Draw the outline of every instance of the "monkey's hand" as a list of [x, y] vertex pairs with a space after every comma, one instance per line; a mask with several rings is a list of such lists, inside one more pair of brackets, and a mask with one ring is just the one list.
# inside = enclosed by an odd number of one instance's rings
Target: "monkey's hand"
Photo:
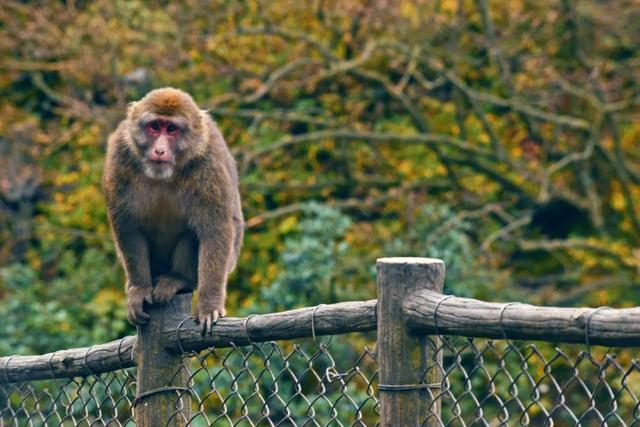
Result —
[[127, 309], [127, 318], [132, 324], [139, 325], [145, 324], [150, 318], [149, 314], [145, 313], [143, 310], [144, 303], [152, 304], [152, 288], [147, 286], [146, 287], [128, 286], [127, 289], [128, 302]]
[[202, 335], [211, 335], [212, 327], [222, 317], [226, 317], [226, 311], [224, 306], [224, 302], [219, 302], [208, 300], [199, 296], [194, 315], [197, 323], [201, 325], [201, 331]]
[[183, 280], [178, 277], [174, 277], [173, 275], [162, 275], [157, 278], [152, 291], [153, 295], [153, 304], [164, 304], [170, 301], [178, 292], [189, 288], [188, 284]]

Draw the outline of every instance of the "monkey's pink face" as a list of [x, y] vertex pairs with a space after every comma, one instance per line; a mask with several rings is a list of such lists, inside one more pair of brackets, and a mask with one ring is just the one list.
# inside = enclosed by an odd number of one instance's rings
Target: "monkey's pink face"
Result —
[[145, 174], [151, 178], [158, 179], [167, 179], [172, 177], [176, 163], [176, 157], [184, 131], [179, 123], [168, 119], [158, 118], [143, 124], [146, 143], [143, 148], [144, 152], [144, 164]]

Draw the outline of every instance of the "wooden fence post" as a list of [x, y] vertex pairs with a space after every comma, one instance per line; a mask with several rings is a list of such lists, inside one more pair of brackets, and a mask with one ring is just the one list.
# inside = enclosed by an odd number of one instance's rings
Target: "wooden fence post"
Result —
[[[138, 328], [137, 340], [134, 351], [137, 368], [137, 391], [136, 404], [134, 409], [136, 425], [140, 427], [170, 426], [174, 427], [183, 426], [188, 422], [191, 411], [191, 397], [189, 392], [179, 389], [188, 387], [188, 373], [185, 369], [181, 369], [181, 355], [169, 353], [165, 348], [166, 344], [163, 339], [163, 332], [177, 326], [191, 310], [192, 293], [178, 295], [168, 304], [160, 306], [145, 307], [151, 318], [148, 323]], [[178, 392], [182, 398], [178, 400]]]
[[[416, 291], [426, 289], [442, 292], [444, 278], [444, 264], [442, 260], [423, 258], [382, 258], [377, 261], [377, 291], [378, 295], [377, 316], [377, 351], [379, 374], [380, 426], [423, 426], [440, 425], [440, 403], [430, 401], [430, 393], [419, 386], [423, 381], [428, 359], [427, 337], [410, 334], [403, 313], [403, 300]], [[436, 368], [427, 379], [427, 383], [438, 383], [440, 371]]]

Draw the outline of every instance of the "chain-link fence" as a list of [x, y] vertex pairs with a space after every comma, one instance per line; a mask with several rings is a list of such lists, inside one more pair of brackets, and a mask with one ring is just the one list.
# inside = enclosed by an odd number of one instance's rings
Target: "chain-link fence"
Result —
[[[199, 328], [185, 312], [190, 306], [190, 295], [171, 305], [153, 308], [149, 328], [140, 328], [138, 338], [126, 337], [118, 341], [88, 348], [66, 350], [40, 356], [13, 356], [0, 358], [0, 426], [82, 425], [299, 426], [477, 426], [629, 426], [640, 425], [640, 361], [632, 347], [640, 345], [639, 309], [556, 309], [522, 305], [489, 303], [437, 293], [443, 269], [431, 260], [416, 262], [393, 259], [391, 270], [379, 275], [379, 300], [343, 303], [220, 321], [211, 336], [202, 337]], [[380, 293], [391, 282], [394, 292]], [[406, 285], [421, 284], [417, 290]]]
[[[368, 346], [374, 342], [370, 334], [361, 336], [346, 335], [327, 338], [258, 343], [247, 346], [212, 347], [200, 352], [185, 354], [178, 369], [189, 371], [188, 386], [184, 389], [166, 390], [175, 395], [173, 418], [182, 418], [181, 398], [188, 393], [191, 397], [191, 412], [189, 418], [180, 421], [193, 426], [212, 425], [229, 426], [286, 425], [374, 425], [377, 421], [376, 375], [377, 371], [374, 355]], [[0, 418], [2, 426], [43, 425], [134, 425], [133, 409], [136, 393], [135, 370], [128, 369], [66, 380], [48, 380], [35, 383], [0, 384]]]
[[[640, 424], [640, 362], [629, 349], [609, 349], [572, 344], [557, 346], [545, 343], [515, 342], [444, 336], [441, 340], [430, 340], [431, 357], [428, 370], [436, 370], [442, 378], [441, 383], [416, 392], [427, 394], [432, 402], [426, 419], [436, 425], [459, 426], [482, 425], [630, 426]], [[188, 389], [168, 391], [175, 394], [175, 417], [181, 417], [180, 397], [187, 392], [191, 397], [191, 414], [183, 423], [193, 426], [371, 426], [379, 423], [377, 366], [372, 348], [373, 337], [350, 334], [315, 343], [312, 339], [291, 341], [256, 343], [252, 345], [215, 348], [184, 356], [180, 368], [189, 371]], [[78, 425], [134, 425], [134, 414], [132, 408], [136, 393], [134, 369], [127, 369], [70, 379], [0, 385], [0, 426]], [[439, 402], [440, 414], [433, 410]]]
[[131, 408], [135, 395], [135, 371], [131, 369], [68, 379], [48, 380], [31, 383], [0, 384], [0, 426], [57, 426], [130, 425], [134, 424]]
[[[599, 346], [587, 349], [585, 345], [568, 344], [557, 346], [547, 343], [516, 342], [444, 336], [442, 340], [429, 342], [435, 358], [430, 360], [429, 371], [438, 371], [442, 377], [441, 388], [430, 388], [428, 392], [432, 400], [441, 404], [440, 415], [430, 412], [429, 416], [438, 419], [436, 425], [461, 426], [478, 425], [495, 426], [499, 425], [512, 426], [630, 426], [640, 424], [639, 400], [640, 394], [640, 362], [630, 349], [607, 349]], [[437, 361], [437, 353], [444, 356], [444, 364]]]

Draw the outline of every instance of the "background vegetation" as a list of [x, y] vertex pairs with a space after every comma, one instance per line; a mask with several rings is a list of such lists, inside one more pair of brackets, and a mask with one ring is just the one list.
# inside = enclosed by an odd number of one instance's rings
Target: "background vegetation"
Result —
[[100, 187], [105, 140], [125, 112], [127, 102], [140, 98], [150, 89], [170, 85], [187, 90], [218, 122], [239, 163], [247, 234], [239, 267], [230, 284], [229, 313], [235, 315], [375, 296], [375, 259], [382, 256], [411, 255], [443, 258], [448, 266], [446, 292], [495, 300], [513, 299], [543, 304], [632, 306], [640, 303], [638, 280], [640, 264], [640, 48], [640, 11], [637, 1], [573, 1], [403, 0], [155, 2], [147, 1], [3, 1], [0, 13], [0, 355], [37, 353], [104, 342], [135, 332], [125, 319], [123, 276], [115, 257]]

